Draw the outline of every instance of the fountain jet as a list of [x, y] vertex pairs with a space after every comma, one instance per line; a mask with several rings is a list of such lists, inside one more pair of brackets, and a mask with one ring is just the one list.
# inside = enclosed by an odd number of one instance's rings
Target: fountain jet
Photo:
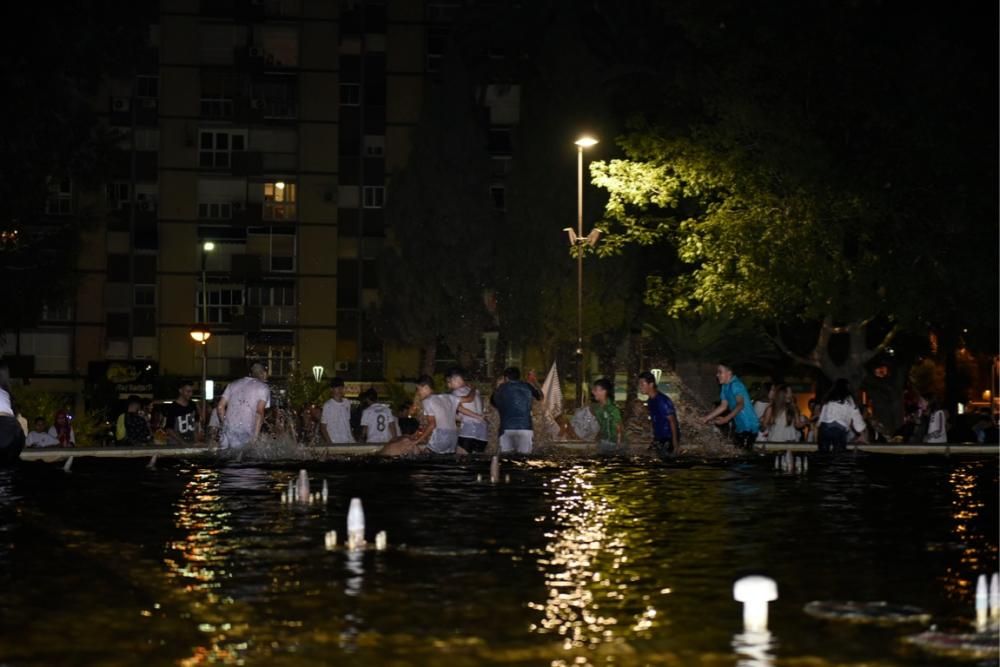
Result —
[[756, 575], [742, 578], [734, 583], [733, 594], [735, 600], [743, 603], [744, 628], [746, 633], [766, 632], [768, 620], [768, 603], [777, 599], [778, 595], [776, 582], [772, 579]]

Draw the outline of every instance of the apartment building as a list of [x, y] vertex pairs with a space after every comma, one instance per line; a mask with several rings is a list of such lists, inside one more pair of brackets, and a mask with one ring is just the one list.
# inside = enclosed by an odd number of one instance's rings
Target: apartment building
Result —
[[[129, 368], [148, 375], [201, 377], [202, 349], [189, 337], [192, 326], [206, 321], [212, 333], [206, 349], [208, 377], [223, 381], [244, 374], [247, 359], [266, 359], [274, 376], [283, 377], [297, 364], [356, 380], [381, 380], [415, 372], [416, 352], [384, 346], [366, 315], [378, 302], [377, 258], [385, 238], [384, 206], [388, 179], [406, 163], [427, 77], [439, 70], [449, 27], [460, 3], [405, 0], [163, 0], [150, 22], [148, 48], [134, 64], [134, 77], [111, 81], [94, 104], [122, 139], [104, 192], [75, 192], [72, 183], [55, 184], [47, 210], [52, 215], [72, 215], [83, 209], [103, 211], [102, 223], [86, 232], [78, 268], [81, 278], [75, 302], [47, 307], [40, 328], [7, 338], [4, 353], [30, 360], [36, 384], [52, 390], [81, 392], [86, 384], [105, 381], [109, 364], [123, 379]], [[493, 197], [503, 207], [503, 179], [510, 157], [510, 127], [517, 119], [517, 91], [506, 84], [490, 96], [497, 125], [491, 137], [499, 163]]]

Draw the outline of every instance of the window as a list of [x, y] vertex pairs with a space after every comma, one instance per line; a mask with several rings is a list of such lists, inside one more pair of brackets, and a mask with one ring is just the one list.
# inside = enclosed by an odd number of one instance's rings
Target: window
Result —
[[296, 323], [295, 289], [291, 286], [268, 286], [247, 287], [247, 304], [251, 306], [257, 306], [261, 308], [261, 324], [265, 327], [278, 327], [292, 325]]
[[159, 146], [160, 134], [158, 129], [142, 128], [137, 128], [134, 133], [134, 139], [133, 141], [135, 150], [140, 151], [159, 151]]
[[446, 33], [432, 32], [427, 36], [426, 59], [426, 71], [430, 73], [435, 73], [441, 70], [442, 64], [447, 48], [448, 38]]
[[49, 215], [63, 216], [72, 214], [72, 185], [70, 179], [59, 179], [51, 182], [50, 184], [45, 206], [45, 213]]
[[198, 206], [199, 216], [200, 219], [232, 219], [232, 204], [229, 202], [200, 202]]
[[39, 331], [20, 335], [20, 346], [22, 355], [34, 357], [34, 371], [39, 374], [54, 373], [65, 373], [71, 371], [72, 339], [72, 333], [64, 331]]
[[371, 209], [374, 208], [381, 208], [384, 206], [385, 196], [385, 186], [365, 186], [363, 189], [363, 207]]
[[228, 168], [231, 164], [231, 153], [245, 151], [246, 141], [246, 133], [239, 131], [213, 131], [201, 130], [199, 144], [199, 165], [204, 168]]
[[498, 128], [494, 127], [489, 130], [488, 143], [488, 149], [491, 155], [512, 155], [512, 145], [511, 132], [510, 128]]
[[129, 261], [129, 256], [126, 254], [107, 254], [107, 278], [108, 282], [114, 282], [125, 283], [130, 282]]
[[129, 313], [125, 312], [114, 312], [106, 314], [106, 338], [129, 338], [130, 320]]
[[263, 219], [271, 221], [292, 220], [296, 219], [296, 183], [276, 181], [264, 184]]
[[134, 286], [134, 306], [155, 306], [156, 302], [156, 292], [154, 286]]
[[274, 377], [286, 377], [292, 372], [294, 365], [294, 345], [272, 342], [256, 342], [247, 344], [247, 357], [259, 360], [267, 366], [270, 375]]
[[298, 61], [299, 41], [297, 28], [292, 26], [262, 25], [256, 25], [253, 29], [253, 47], [261, 52], [261, 56], [268, 65], [297, 67]]
[[42, 321], [49, 322], [64, 322], [73, 320], [73, 303], [69, 300], [60, 302], [46, 303], [42, 307], [41, 317]]
[[156, 335], [156, 321], [154, 308], [141, 307], [133, 308], [133, 336], [138, 337], [152, 337]]
[[159, 98], [159, 75], [138, 75], [136, 78], [136, 95], [140, 98]]
[[109, 209], [119, 209], [123, 208], [129, 204], [131, 199], [131, 185], [126, 182], [114, 182], [107, 185], [107, 200]]
[[[203, 117], [225, 119], [233, 116], [235, 98], [239, 89], [239, 82], [235, 75], [229, 71], [210, 69], [203, 69], [201, 75], [200, 112]], [[231, 48], [228, 53], [230, 60], [232, 56]]]
[[501, 185], [495, 185], [490, 187], [490, 193], [495, 209], [499, 211], [506, 211], [505, 187]]
[[512, 159], [508, 156], [495, 156], [491, 158], [492, 175], [495, 177], [504, 178], [509, 174], [511, 167]]
[[157, 278], [157, 257], [154, 255], [137, 255], [133, 257], [133, 282], [137, 284], [155, 285]]
[[382, 135], [365, 135], [364, 140], [364, 145], [365, 155], [368, 157], [381, 157], [384, 155], [385, 137]]
[[340, 83], [340, 104], [343, 106], [360, 106], [361, 90], [360, 84], [352, 83]]
[[197, 293], [196, 302], [197, 309], [195, 315], [197, 321], [202, 321], [204, 310], [204, 297], [206, 290], [208, 299], [207, 310], [208, 323], [228, 324], [232, 322], [235, 317], [243, 314], [244, 296], [242, 285], [227, 285], [209, 284], [205, 290], [199, 289]]

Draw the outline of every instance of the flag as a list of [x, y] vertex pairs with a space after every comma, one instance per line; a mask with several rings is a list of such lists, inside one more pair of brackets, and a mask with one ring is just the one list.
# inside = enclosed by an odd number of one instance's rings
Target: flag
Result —
[[542, 408], [543, 406], [543, 414], [553, 419], [562, 414], [563, 398], [559, 376], [556, 363], [554, 362], [541, 388], [543, 395]]

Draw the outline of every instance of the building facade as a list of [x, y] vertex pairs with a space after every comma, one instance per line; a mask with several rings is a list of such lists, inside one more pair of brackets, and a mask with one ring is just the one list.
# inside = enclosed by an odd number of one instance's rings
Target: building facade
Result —
[[110, 81], [95, 105], [120, 140], [105, 192], [76, 192], [70, 183], [54, 184], [46, 213], [56, 216], [97, 210], [99, 223], [85, 231], [78, 267], [80, 282], [74, 302], [46, 307], [40, 327], [6, 336], [4, 353], [31, 360], [36, 385], [49, 390], [80, 393], [93, 370], [110, 361], [155, 365], [161, 375], [200, 377], [203, 351], [189, 336], [193, 324], [207, 322], [213, 335], [207, 345], [208, 377], [224, 381], [245, 373], [247, 359], [265, 359], [275, 376], [284, 376], [297, 364], [358, 380], [377, 380], [405, 373], [416, 362], [413, 351], [385, 349], [366, 315], [378, 303], [377, 257], [385, 240], [384, 202], [391, 173], [405, 164], [428, 76], [434, 73], [442, 56], [441, 37], [459, 3], [401, 0], [163, 0], [149, 26], [148, 48], [134, 64], [133, 78]]

